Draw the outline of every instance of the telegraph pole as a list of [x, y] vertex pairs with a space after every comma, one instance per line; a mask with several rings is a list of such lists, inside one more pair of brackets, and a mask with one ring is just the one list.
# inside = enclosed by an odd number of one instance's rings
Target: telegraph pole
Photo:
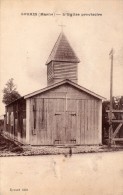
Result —
[[112, 143], [112, 135], [113, 131], [112, 124], [112, 105], [113, 107], [112, 103], [113, 91], [113, 55], [114, 53], [113, 48], [112, 48], [109, 54], [110, 56], [111, 61], [110, 76], [110, 105], [109, 120], [109, 147], [111, 147]]

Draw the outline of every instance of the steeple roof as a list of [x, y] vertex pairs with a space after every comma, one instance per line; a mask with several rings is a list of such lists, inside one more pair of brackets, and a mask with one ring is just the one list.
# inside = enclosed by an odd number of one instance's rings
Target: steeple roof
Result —
[[70, 45], [66, 37], [63, 32], [61, 32], [54, 46], [48, 59], [46, 63], [46, 65], [52, 61], [58, 61], [71, 62], [78, 63], [80, 62], [74, 51]]

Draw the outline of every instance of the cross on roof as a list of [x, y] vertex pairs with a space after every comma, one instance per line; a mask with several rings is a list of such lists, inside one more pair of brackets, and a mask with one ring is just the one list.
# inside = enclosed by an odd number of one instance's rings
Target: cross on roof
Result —
[[63, 24], [59, 25], [61, 27], [61, 31], [63, 31], [63, 28], [67, 25], [61, 25]]

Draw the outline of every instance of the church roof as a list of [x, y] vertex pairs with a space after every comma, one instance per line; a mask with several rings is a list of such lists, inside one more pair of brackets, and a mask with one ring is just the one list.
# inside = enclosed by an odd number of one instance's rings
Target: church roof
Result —
[[46, 63], [46, 65], [52, 61], [57, 61], [72, 62], [78, 63], [80, 62], [74, 51], [68, 41], [66, 37], [63, 32], [61, 32], [54, 46], [48, 59]]
[[31, 93], [24, 96], [24, 99], [26, 99], [34, 96], [47, 91], [55, 88], [64, 84], [68, 84], [82, 91], [86, 92], [86, 93], [91, 95], [96, 98], [103, 100], [107, 99], [103, 97], [85, 88], [75, 83], [70, 80], [66, 79], [67, 80], [64, 80], [49, 86], [44, 88]]

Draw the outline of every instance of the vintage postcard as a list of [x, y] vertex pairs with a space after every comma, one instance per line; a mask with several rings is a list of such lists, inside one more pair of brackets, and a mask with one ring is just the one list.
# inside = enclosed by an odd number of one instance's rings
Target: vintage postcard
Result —
[[0, 3], [0, 52], [0, 161], [0, 195], [33, 195], [37, 194], [46, 195], [123, 195], [123, 0], [59, 0], [1, 0]]

